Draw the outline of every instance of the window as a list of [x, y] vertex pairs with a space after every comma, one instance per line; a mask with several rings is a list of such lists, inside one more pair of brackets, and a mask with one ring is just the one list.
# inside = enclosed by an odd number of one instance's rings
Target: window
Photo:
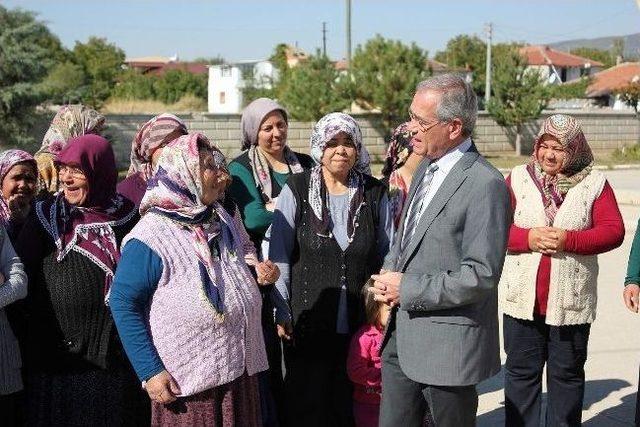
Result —
[[225, 92], [220, 92], [219, 95], [219, 103], [221, 104], [225, 104], [226, 96], [225, 97]]
[[221, 66], [221, 77], [231, 77], [231, 67], [227, 66], [223, 66], [222, 68]]

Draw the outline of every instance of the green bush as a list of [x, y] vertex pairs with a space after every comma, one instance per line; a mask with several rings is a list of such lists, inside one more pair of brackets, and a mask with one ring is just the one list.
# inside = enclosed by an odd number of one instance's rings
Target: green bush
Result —
[[568, 99], [585, 98], [586, 90], [590, 83], [591, 82], [589, 78], [583, 77], [579, 81], [575, 82], [548, 86], [549, 94], [551, 98], [556, 99]]
[[167, 104], [171, 104], [176, 102], [187, 94], [192, 94], [197, 97], [206, 99], [207, 95], [207, 75], [195, 75], [185, 71], [179, 70], [170, 70], [156, 80], [153, 85], [155, 92], [155, 99]]
[[640, 143], [636, 143], [636, 144], [629, 147], [626, 146], [615, 150], [612, 154], [612, 158], [619, 161], [640, 161]]
[[124, 72], [114, 90], [113, 96], [116, 98], [130, 100], [142, 100], [155, 99], [156, 94], [155, 93], [154, 85], [156, 78], [155, 76], [145, 75], [137, 70], [129, 69]]
[[160, 76], [148, 74], [143, 74], [136, 70], [128, 70], [122, 74], [119, 82], [114, 90], [114, 98], [129, 100], [156, 100], [168, 104], [172, 104], [178, 101], [185, 96], [190, 94], [198, 98], [203, 99], [207, 98], [207, 75], [195, 75], [186, 71], [178, 70], [171, 70]]

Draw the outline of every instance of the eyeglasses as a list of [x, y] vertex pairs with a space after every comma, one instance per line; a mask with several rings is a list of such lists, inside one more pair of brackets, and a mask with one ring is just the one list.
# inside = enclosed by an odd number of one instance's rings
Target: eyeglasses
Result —
[[409, 117], [411, 121], [413, 121], [417, 122], [423, 132], [427, 132], [441, 122], [440, 120], [436, 120], [435, 122], [429, 123], [416, 115], [410, 110], [409, 111]]
[[86, 178], [84, 173], [80, 168], [66, 165], [60, 165], [58, 168], [58, 174], [61, 175], [69, 175], [75, 178], [82, 179]]

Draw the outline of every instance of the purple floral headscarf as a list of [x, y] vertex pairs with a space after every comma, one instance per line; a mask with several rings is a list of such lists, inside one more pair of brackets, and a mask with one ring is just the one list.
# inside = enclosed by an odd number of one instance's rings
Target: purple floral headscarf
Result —
[[[37, 165], [33, 156], [25, 151], [17, 149], [12, 149], [4, 151], [0, 155], [0, 186], [1, 186], [7, 173], [16, 165], [19, 163], [26, 162], [30, 163], [33, 167], [35, 172], [37, 173]], [[0, 192], [0, 222], [6, 229], [8, 226], [10, 221], [11, 213], [9, 207], [8, 202]]]
[[[243, 258], [242, 240], [232, 218], [217, 201], [210, 207], [201, 202], [202, 188], [199, 148], [204, 147], [213, 151], [215, 166], [221, 169], [225, 168], [224, 158], [202, 133], [193, 133], [179, 138], [166, 145], [158, 159], [154, 175], [149, 179], [146, 193], [140, 205], [140, 214], [154, 213], [177, 223], [188, 229], [193, 238], [193, 245], [199, 264], [202, 297], [212, 309], [217, 320], [224, 321], [224, 303], [221, 289], [223, 277], [233, 280], [252, 280]], [[213, 255], [209, 242], [218, 238], [219, 260]]]

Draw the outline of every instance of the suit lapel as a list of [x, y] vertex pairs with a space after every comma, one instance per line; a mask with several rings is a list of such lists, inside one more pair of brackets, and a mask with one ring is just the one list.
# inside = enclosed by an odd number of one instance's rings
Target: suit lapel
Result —
[[416, 230], [404, 252], [401, 254], [399, 266], [401, 272], [404, 267], [409, 255], [413, 253], [435, 219], [450, 199], [467, 177], [467, 169], [475, 162], [479, 155], [474, 144], [469, 149], [450, 171], [423, 213], [417, 225]]

